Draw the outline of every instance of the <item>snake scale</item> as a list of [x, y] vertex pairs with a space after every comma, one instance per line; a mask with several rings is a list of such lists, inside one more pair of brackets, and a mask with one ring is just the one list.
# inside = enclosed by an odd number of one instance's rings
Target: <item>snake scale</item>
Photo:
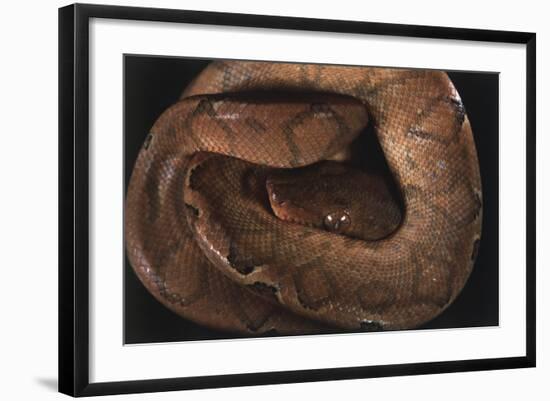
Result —
[[[462, 101], [447, 75], [439, 71], [240, 61], [215, 61], [208, 65], [185, 90], [180, 100], [159, 116], [141, 148], [130, 179], [125, 208], [125, 237], [129, 260], [142, 283], [161, 303], [180, 315], [206, 327], [253, 335], [276, 332], [283, 334], [313, 333], [331, 329], [372, 331], [414, 328], [436, 317], [456, 298], [470, 275], [477, 253], [481, 230], [482, 197], [479, 165], [471, 128]], [[269, 178], [272, 171], [308, 170], [350, 148], [367, 124], [372, 125], [399, 194], [403, 212], [394, 228], [372, 240], [289, 220], [271, 205], [279, 194], [270, 192], [281, 178]], [[360, 220], [358, 212], [323, 216], [336, 227]], [[348, 191], [360, 198], [371, 191], [355, 188]], [[389, 220], [381, 210], [372, 214], [382, 223]], [[338, 179], [345, 185], [354, 186], [354, 179]], [[358, 210], [368, 210], [369, 205], [359, 205]]]

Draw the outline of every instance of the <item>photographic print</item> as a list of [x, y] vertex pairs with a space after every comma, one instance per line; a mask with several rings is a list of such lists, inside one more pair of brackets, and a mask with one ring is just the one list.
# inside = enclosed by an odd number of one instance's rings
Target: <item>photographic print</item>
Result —
[[124, 285], [124, 339], [126, 344], [247, 337], [498, 326], [498, 153], [498, 117], [499, 79], [497, 73], [334, 65], [183, 58], [125, 54], [124, 59], [125, 242], [126, 254]]

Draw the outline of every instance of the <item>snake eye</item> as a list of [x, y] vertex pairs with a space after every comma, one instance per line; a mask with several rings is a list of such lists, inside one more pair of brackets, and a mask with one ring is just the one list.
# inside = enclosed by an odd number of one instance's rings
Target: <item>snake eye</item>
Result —
[[340, 233], [346, 230], [351, 224], [351, 220], [350, 216], [345, 212], [340, 211], [336, 212], [330, 213], [325, 216], [323, 223], [326, 229], [332, 232]]

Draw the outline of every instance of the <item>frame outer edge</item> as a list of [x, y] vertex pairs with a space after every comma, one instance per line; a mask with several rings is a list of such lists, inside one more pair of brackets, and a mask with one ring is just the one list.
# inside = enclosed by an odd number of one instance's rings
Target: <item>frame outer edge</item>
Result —
[[74, 205], [73, 201], [74, 193], [73, 153], [74, 139], [74, 113], [73, 109], [74, 99], [74, 15], [75, 9], [72, 5], [58, 9], [58, 60], [59, 64], [58, 77], [58, 108], [59, 117], [58, 136], [59, 162], [58, 173], [59, 186], [58, 191], [58, 209], [59, 217], [58, 224], [59, 228], [58, 249], [59, 258], [58, 267], [58, 391], [70, 395], [75, 395], [74, 373], [75, 369], [75, 338], [73, 329], [75, 309], [74, 296]]
[[[84, 396], [258, 385], [442, 373], [533, 367], [536, 363], [535, 259], [536, 237], [535, 215], [536, 75], [536, 35], [532, 33], [361, 22], [258, 15], [82, 4], [74, 4], [59, 9], [59, 88], [59, 204], [59, 262], [58, 269], [59, 353], [59, 391], [70, 396]], [[295, 371], [141, 380], [118, 382], [89, 383], [89, 208], [89, 114], [89, 19], [93, 17], [101, 18], [200, 23], [210, 25], [254, 27], [383, 35], [517, 43], [526, 45], [527, 80], [526, 84], [527, 108], [527, 251], [526, 305], [527, 311], [526, 338], [526, 355], [518, 357], [462, 361], [453, 361]]]
[[74, 204], [75, 234], [74, 255], [75, 259], [74, 276], [74, 335], [75, 365], [74, 376], [75, 396], [82, 396], [89, 385], [89, 370], [90, 366], [89, 349], [89, 236], [89, 95], [89, 22], [92, 15], [88, 5], [75, 4], [74, 23], [74, 136]]
[[526, 199], [526, 267], [527, 272], [526, 283], [526, 357], [530, 367], [536, 367], [536, 36], [534, 32], [526, 43], [526, 150], [527, 154], [526, 179], [527, 190]]
[[82, 396], [89, 385], [89, 213], [89, 115], [89, 69], [88, 64], [90, 8], [86, 5], [74, 4], [59, 9], [59, 186], [59, 306], [59, 391], [70, 396]]
[[355, 20], [342, 20], [300, 17], [276, 15], [251, 14], [159, 8], [120, 6], [111, 6], [96, 4], [77, 4], [77, 6], [85, 8], [89, 13], [99, 18], [195, 23], [208, 25], [231, 26], [324, 32], [333, 32], [357, 34], [368, 34], [438, 39], [468, 40], [494, 42], [504, 42], [525, 44], [529, 41], [533, 34], [529, 32], [524, 32], [467, 28], [458, 28], [437, 26], [374, 22]]

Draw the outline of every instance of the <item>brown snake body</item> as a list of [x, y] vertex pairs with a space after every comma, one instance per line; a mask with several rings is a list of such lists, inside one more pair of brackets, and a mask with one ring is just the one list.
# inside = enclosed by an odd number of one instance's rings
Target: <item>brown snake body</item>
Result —
[[[157, 299], [180, 315], [211, 328], [254, 334], [267, 332], [300, 333], [321, 331], [329, 327], [370, 330], [413, 328], [438, 316], [460, 293], [473, 267], [480, 237], [482, 204], [479, 165], [470, 125], [459, 96], [445, 73], [434, 71], [247, 62], [212, 62], [185, 91], [182, 100], [164, 112], [151, 129], [134, 167], [126, 198], [125, 233], [129, 260], [142, 282]], [[374, 129], [402, 198], [405, 213], [398, 228], [389, 236], [369, 241], [278, 219], [270, 208], [265, 184], [272, 168], [295, 168], [311, 165], [344, 149], [362, 130], [368, 121]], [[294, 94], [267, 101], [253, 94], [266, 92]]]

